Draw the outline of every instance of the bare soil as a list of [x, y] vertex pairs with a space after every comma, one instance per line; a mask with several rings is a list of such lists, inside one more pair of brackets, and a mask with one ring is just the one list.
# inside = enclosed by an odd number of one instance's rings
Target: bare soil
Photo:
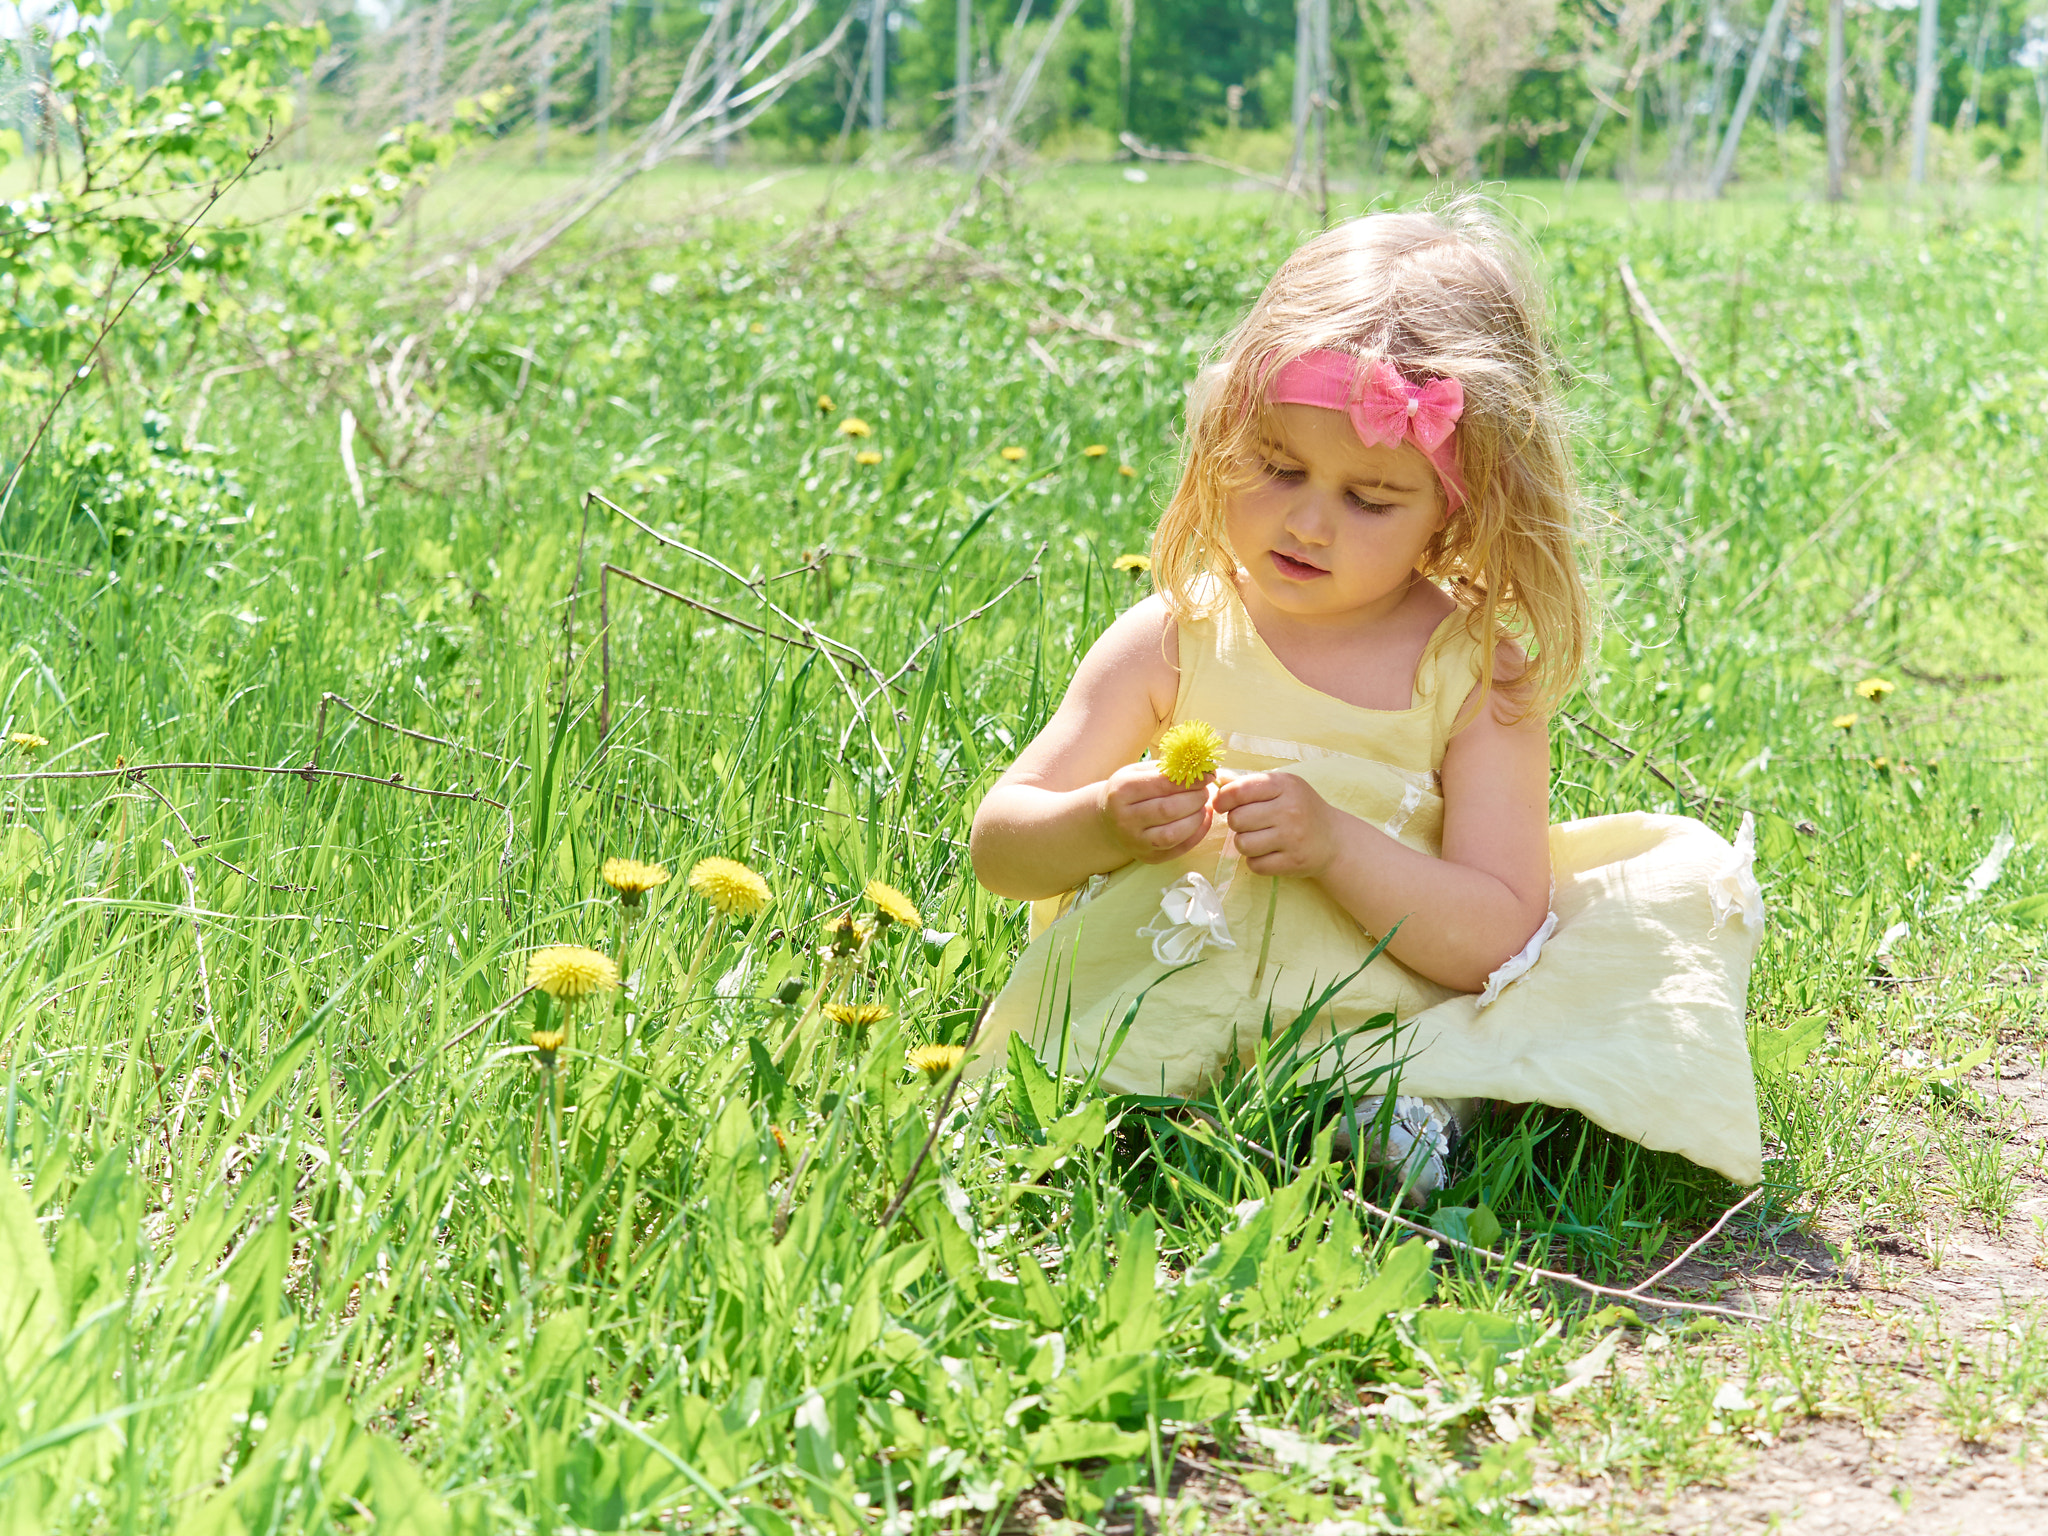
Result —
[[[1915, 1233], [1856, 1226], [1853, 1213], [1825, 1212], [1808, 1232], [1742, 1254], [1740, 1240], [1710, 1251], [1673, 1279], [1771, 1309], [1791, 1292], [1822, 1305], [1822, 1326], [1845, 1362], [1882, 1378], [1896, 1395], [1883, 1413], [1793, 1421], [1722, 1485], [1633, 1490], [1595, 1484], [1557, 1487], [1553, 1508], [1583, 1498], [1588, 1528], [1688, 1536], [1702, 1533], [1899, 1531], [1928, 1536], [2037, 1536], [2048, 1531], [2048, 1425], [2037, 1414], [1967, 1442], [1941, 1410], [1940, 1374], [1952, 1348], [1980, 1343], [1987, 1331], [2048, 1309], [2048, 1266], [2033, 1217], [2048, 1219], [2048, 1183], [2021, 1166], [2021, 1196], [2011, 1217], [1996, 1229], [1931, 1201], [1931, 1220]], [[1987, 1111], [1985, 1134], [2009, 1138], [2016, 1153], [2048, 1138], [2048, 1077], [2016, 1057], [1992, 1062], [1968, 1082]]]

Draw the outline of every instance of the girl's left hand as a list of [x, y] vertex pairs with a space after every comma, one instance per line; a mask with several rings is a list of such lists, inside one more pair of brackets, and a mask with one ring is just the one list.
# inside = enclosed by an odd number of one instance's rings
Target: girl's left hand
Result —
[[1318, 878], [1338, 855], [1336, 812], [1320, 794], [1298, 776], [1283, 772], [1258, 772], [1235, 775], [1216, 793], [1214, 812], [1226, 818], [1249, 870], [1260, 875]]

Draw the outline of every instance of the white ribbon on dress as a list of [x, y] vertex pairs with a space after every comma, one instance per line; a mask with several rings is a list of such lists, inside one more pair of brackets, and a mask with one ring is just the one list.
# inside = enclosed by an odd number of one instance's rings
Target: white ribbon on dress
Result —
[[1717, 933], [1729, 917], [1740, 916], [1752, 932], [1760, 932], [1764, 924], [1765, 912], [1762, 892], [1754, 874], [1755, 828], [1753, 815], [1745, 811], [1728, 859], [1709, 880], [1708, 889], [1715, 916], [1710, 934]]
[[1557, 913], [1551, 912], [1522, 950], [1505, 962], [1489, 975], [1485, 988], [1477, 997], [1474, 1010], [1484, 1009], [1496, 1000], [1505, 988], [1518, 980], [1536, 964], [1546, 941], [1554, 932], [1558, 924]]
[[1220, 948], [1236, 948], [1223, 911], [1223, 893], [1201, 874], [1189, 872], [1162, 891], [1159, 916], [1150, 924], [1137, 930], [1137, 936], [1151, 939], [1155, 960], [1162, 965], [1179, 966], [1197, 959], [1206, 946], [1213, 944]]

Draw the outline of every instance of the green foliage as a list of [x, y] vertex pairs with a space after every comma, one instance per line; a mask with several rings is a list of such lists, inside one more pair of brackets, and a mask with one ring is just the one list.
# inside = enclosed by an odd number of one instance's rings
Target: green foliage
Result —
[[[105, 54], [101, 33], [86, 26], [47, 40], [47, 76], [60, 111], [52, 125], [76, 150], [68, 166], [59, 142], [55, 182], [0, 205], [0, 293], [12, 314], [0, 360], [5, 402], [15, 408], [50, 393], [78, 365], [98, 324], [145, 272], [176, 270], [161, 296], [129, 316], [135, 329], [197, 325], [209, 317], [208, 283], [244, 271], [252, 251], [249, 232], [228, 220], [210, 225], [203, 240], [186, 243], [187, 226], [220, 190], [240, 176], [291, 115], [287, 76], [310, 66], [326, 41], [323, 28], [282, 25], [236, 26], [198, 0], [173, 0], [161, 14], [131, 20], [128, 37], [158, 39], [193, 52], [196, 62], [142, 91], [129, 84]], [[76, 8], [82, 18], [118, 16], [124, 0], [86, 0]], [[9, 64], [29, 72], [28, 43], [8, 42]]]
[[[1021, 939], [1021, 915], [974, 886], [962, 846], [977, 795], [1052, 710], [1079, 653], [1136, 591], [1110, 561], [1144, 545], [1193, 363], [1287, 249], [1253, 212], [963, 223], [976, 260], [892, 280], [889, 227], [803, 255], [766, 219], [568, 258], [482, 312], [438, 357], [420, 440], [365, 404], [360, 506], [338, 459], [327, 355], [215, 382], [204, 454], [156, 422], [167, 457], [220, 469], [241, 511], [195, 517], [183, 542], [105, 534], [127, 459], [55, 454], [23, 481], [0, 554], [6, 719], [51, 744], [3, 771], [108, 769], [102, 780], [8, 780], [1, 833], [0, 1116], [0, 1508], [31, 1530], [310, 1530], [367, 1520], [433, 1529], [942, 1529], [991, 1523], [1028, 1492], [1087, 1522], [1164, 1486], [1177, 1444], [1215, 1442], [1270, 1518], [1503, 1531], [1529, 1507], [1532, 1438], [1584, 1425], [1603, 1468], [1717, 1473], [1732, 1456], [1704, 1427], [1723, 1384], [1698, 1352], [1674, 1345], [1650, 1373], [1595, 1387], [1613, 1324], [1368, 1220], [1317, 1148], [1332, 1102], [1287, 1073], [1284, 1037], [1199, 1108], [1106, 1099], [1018, 1054], [951, 1097], [903, 1067], [908, 1045], [964, 1041]], [[1773, 918], [1753, 997], [1772, 1186], [1758, 1241], [1822, 1198], [1907, 1201], [1925, 1176], [1868, 1128], [1938, 1096], [1988, 1044], [2042, 1041], [2032, 997], [1995, 974], [2040, 964], [2041, 790], [1996, 760], [2030, 751], [2048, 706], [2015, 662], [2044, 621], [2035, 466], [2048, 443], [2028, 224], [1853, 235], [1816, 217], [1720, 227], [1680, 211], [1643, 227], [1560, 221], [1542, 236], [1565, 350], [1582, 377], [1591, 493], [1620, 514], [1603, 556], [1610, 622], [1576, 714], [1625, 734], [1638, 759], [1558, 729], [1556, 814], [1682, 808], [1679, 783], [1724, 830], [1753, 810]], [[1483, 1123], [1433, 1229], [1612, 1275], [1639, 1274], [1733, 1198], [1719, 1180], [1547, 1110]], [[219, 284], [239, 314], [325, 315], [336, 345], [387, 368], [380, 265], [282, 252]], [[547, 942], [593, 943], [618, 958], [628, 988], [577, 1010], [552, 1069], [533, 1050], [524, 954]], [[1743, 428], [1724, 438], [1628, 311], [1613, 270], [1621, 250]], [[820, 933], [875, 876], [907, 892], [933, 935], [890, 930], [835, 963]], [[751, 919], [716, 922], [680, 876], [707, 854], [745, 859], [775, 892]], [[243, 354], [204, 336], [188, 358], [137, 340], [118, 361], [192, 420], [194, 377]], [[662, 859], [677, 874], [629, 925], [596, 874], [609, 854]], [[703, 607], [605, 578], [611, 729], [600, 734], [599, 562], [634, 571]], [[1805, 1377], [1739, 1411], [1769, 1429], [1831, 1401]], [[1081, 292], [1129, 347], [1033, 327]], [[593, 483], [667, 537], [717, 555], [734, 577], [579, 502]], [[2006, 1205], [2007, 1167], [1947, 1159], [1987, 1212]], [[87, 398], [81, 439], [113, 442], [123, 400]], [[2000, 1414], [2039, 1385], [2000, 1352]], [[820, 1016], [835, 999], [887, 1007], [865, 1030]], [[1971, 881], [2006, 828], [2018, 839], [1994, 879]], [[1819, 1369], [1757, 1345], [1758, 1372]], [[1942, 968], [1940, 996], [1897, 984]]]

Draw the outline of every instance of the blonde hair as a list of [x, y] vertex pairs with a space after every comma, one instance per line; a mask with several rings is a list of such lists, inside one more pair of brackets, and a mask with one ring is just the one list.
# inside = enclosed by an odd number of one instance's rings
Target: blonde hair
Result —
[[1366, 215], [1333, 228], [1295, 250], [1205, 367], [1191, 392], [1183, 473], [1153, 537], [1153, 583], [1177, 619], [1201, 618], [1223, 603], [1237, 563], [1225, 530], [1226, 501], [1248, 479], [1270, 381], [1279, 368], [1308, 352], [1330, 349], [1388, 361], [1415, 384], [1443, 376], [1460, 382], [1465, 404], [1451, 443], [1469, 493], [1424, 553], [1420, 570], [1450, 590], [1483, 652], [1482, 684], [1494, 686], [1500, 640], [1511, 636], [1526, 652], [1519, 670], [1498, 680], [1525, 712], [1554, 710], [1575, 684], [1590, 643], [1593, 616], [1577, 551], [1577, 488], [1557, 367], [1540, 328], [1540, 293], [1523, 250], [1482, 200], [1467, 194], [1434, 211]]

